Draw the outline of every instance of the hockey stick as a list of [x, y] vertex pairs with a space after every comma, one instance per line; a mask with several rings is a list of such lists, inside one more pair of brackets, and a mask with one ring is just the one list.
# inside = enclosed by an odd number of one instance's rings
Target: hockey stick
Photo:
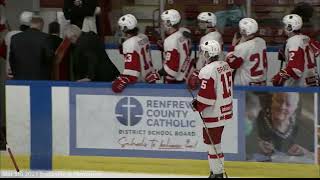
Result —
[[[162, 69], [164, 69], [165, 58], [164, 53], [166, 52], [160, 51], [161, 53], [162, 65]], [[166, 80], [164, 75], [163, 78], [163, 84], [166, 84]]]
[[12, 152], [11, 149], [7, 143], [6, 146], [6, 147], [10, 157], [15, 168], [16, 172], [18, 172], [19, 174], [20, 170], [17, 164]]
[[[280, 66], [280, 70], [279, 70], [280, 72], [283, 68], [285, 61], [285, 56], [284, 52], [285, 54], [286, 45], [285, 43], [280, 51], [279, 49], [279, 53], [278, 57], [279, 55], [278, 59], [281, 61]], [[281, 53], [281, 57], [280, 55]]]
[[[223, 164], [224, 164], [220, 157], [219, 157], [217, 149], [215, 144], [210, 135], [209, 130], [207, 126], [204, 121], [204, 119], [201, 113], [202, 112], [198, 112], [199, 115], [202, 120], [203, 126], [204, 124], [204, 128], [206, 132], [206, 133], [208, 136], [211, 143], [218, 158], [223, 168], [224, 174], [226, 177], [227, 179], [228, 177], [228, 175], [225, 169]], [[189, 88], [187, 88], [193, 99], [196, 100], [195, 96], [193, 94], [192, 90]]]
[[284, 61], [282, 59], [281, 61], [280, 68], [279, 72], [280, 71], [282, 70], [284, 65]]

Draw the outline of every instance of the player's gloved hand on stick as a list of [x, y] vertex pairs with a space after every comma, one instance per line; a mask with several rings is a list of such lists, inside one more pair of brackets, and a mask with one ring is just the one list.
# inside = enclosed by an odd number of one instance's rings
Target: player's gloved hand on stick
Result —
[[124, 76], [121, 76], [117, 78], [112, 84], [112, 88], [113, 92], [117, 93], [121, 93], [129, 83], [130, 82], [129, 78], [128, 78]]
[[286, 72], [288, 71], [282, 70], [279, 73], [273, 77], [272, 82], [274, 86], [284, 86], [285, 83], [288, 79], [289, 81], [290, 75]]
[[197, 71], [193, 72], [193, 73], [188, 80], [188, 85], [191, 90], [195, 90], [199, 87], [200, 83], [199, 76], [198, 78], [199, 73], [200, 72]]
[[160, 76], [158, 72], [156, 71], [152, 71], [154, 72], [150, 72], [150, 73], [146, 75], [145, 81], [148, 83], [153, 84], [151, 83], [156, 83], [157, 80], [160, 80]]
[[198, 101], [195, 99], [191, 102], [191, 106], [194, 112], [198, 111]]

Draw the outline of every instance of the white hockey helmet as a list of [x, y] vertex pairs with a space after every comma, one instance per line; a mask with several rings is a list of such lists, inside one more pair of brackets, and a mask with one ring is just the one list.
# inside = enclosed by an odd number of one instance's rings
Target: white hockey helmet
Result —
[[181, 21], [181, 17], [180, 13], [176, 10], [172, 9], [168, 10], [167, 10], [163, 12], [161, 16], [161, 20], [165, 23], [166, 26], [171, 27], [180, 23]]
[[119, 19], [118, 24], [121, 31], [125, 32], [129, 30], [132, 30], [137, 27], [138, 23], [138, 22], [134, 15], [130, 14], [128, 14], [123, 16]]
[[215, 14], [210, 12], [203, 12], [199, 14], [197, 18], [198, 20], [198, 21], [207, 23], [211, 26], [208, 27], [215, 27], [217, 23], [217, 19]]
[[31, 25], [31, 21], [34, 15], [34, 13], [29, 11], [25, 11], [21, 13], [20, 16], [20, 25], [30, 26]]
[[283, 18], [283, 22], [285, 26], [285, 30], [288, 32], [290, 32], [297, 31], [301, 29], [303, 25], [303, 21], [301, 17], [299, 15], [295, 14], [289, 14], [291, 15], [287, 15]]
[[200, 48], [201, 52], [205, 58], [209, 59], [213, 57], [219, 56], [221, 54], [222, 50], [221, 51], [221, 46], [218, 41], [213, 40], [209, 40], [211, 41], [207, 41], [200, 45]]
[[259, 29], [257, 21], [251, 18], [246, 18], [242, 19], [239, 23], [240, 32], [243, 36], [244, 35], [248, 36], [254, 34], [258, 32], [258, 27]]

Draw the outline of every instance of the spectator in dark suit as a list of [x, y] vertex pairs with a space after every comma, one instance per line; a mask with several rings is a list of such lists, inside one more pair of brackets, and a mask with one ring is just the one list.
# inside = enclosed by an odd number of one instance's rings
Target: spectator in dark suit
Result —
[[[60, 35], [60, 24], [57, 22], [55, 21], [49, 24], [49, 37], [51, 45], [51, 46], [53, 49], [55, 53], [56, 51], [63, 40], [59, 35]], [[53, 71], [59, 75], [57, 80], [69, 81], [70, 79], [70, 64], [69, 57], [67, 54], [64, 59], [58, 64], [55, 66]], [[55, 74], [52, 75], [55, 77]]]
[[8, 79], [12, 79], [12, 73], [9, 61], [9, 57], [11, 44], [11, 38], [15, 35], [19, 33], [23, 32], [29, 29], [32, 18], [34, 14], [33, 12], [25, 11], [21, 13], [20, 18], [20, 25], [19, 30], [13, 30], [7, 33], [6, 37], [5, 38], [5, 43], [7, 47], [6, 61], [7, 71], [7, 77]]
[[82, 32], [80, 28], [74, 25], [70, 25], [70, 26], [66, 28], [65, 37], [71, 41], [74, 46], [71, 53], [72, 58], [73, 79], [79, 82], [98, 81], [110, 82], [116, 79], [120, 74], [118, 70], [109, 58], [105, 50], [104, 43], [100, 41], [98, 35], [92, 32]]
[[59, 46], [63, 40], [59, 35], [60, 35], [60, 24], [57, 22], [55, 21], [49, 24], [49, 33], [50, 39], [52, 43], [52, 47], [54, 50], [55, 51]]
[[44, 22], [41, 17], [33, 17], [31, 21], [31, 28], [24, 32], [18, 34], [12, 37], [11, 45], [11, 49], [9, 57], [13, 75], [13, 79], [18, 80], [51, 80], [51, 71], [54, 52], [49, 43], [48, 34], [41, 32], [43, 28]]
[[77, 25], [80, 29], [82, 29], [84, 18], [88, 16], [93, 16], [95, 13], [96, 8], [98, 5], [97, 0], [64, 0], [64, 6], [63, 11], [66, 19], [71, 21], [71, 24]]

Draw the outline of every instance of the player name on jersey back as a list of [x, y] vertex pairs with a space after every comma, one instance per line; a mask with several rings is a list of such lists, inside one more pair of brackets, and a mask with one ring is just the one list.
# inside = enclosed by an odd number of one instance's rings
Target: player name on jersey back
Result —
[[218, 73], [221, 74], [226, 72], [231, 71], [231, 69], [229, 65], [227, 64], [223, 65], [225, 66], [221, 66], [217, 68]]

